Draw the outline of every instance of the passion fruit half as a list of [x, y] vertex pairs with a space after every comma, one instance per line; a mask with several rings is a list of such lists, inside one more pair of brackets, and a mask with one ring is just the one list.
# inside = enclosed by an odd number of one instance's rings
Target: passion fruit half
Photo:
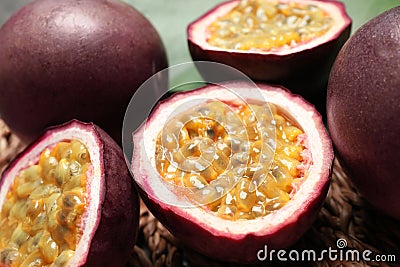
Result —
[[17, 157], [2, 174], [0, 185], [0, 266], [124, 266], [134, 245], [138, 226], [139, 204], [138, 197], [120, 147], [105, 132], [95, 125], [73, 121], [50, 129]]
[[[163, 44], [156, 30], [146, 18], [131, 6], [118, 0], [88, 0], [84, 1], [68, 0], [36, 0], [29, 3], [14, 14], [0, 29], [0, 115], [13, 132], [25, 142], [29, 143], [38, 137], [45, 128], [74, 119], [96, 123], [117, 141], [121, 141], [121, 132], [124, 113], [130, 99], [140, 85], [155, 73], [167, 67], [167, 59]], [[162, 87], [166, 77], [160, 77], [160, 85], [154, 83], [153, 90], [154, 98], [158, 99], [159, 95], [157, 91], [158, 86]]]
[[398, 139], [400, 132], [400, 121], [398, 117], [400, 113], [400, 70], [399, 66], [400, 58], [400, 6], [383, 13], [365, 24], [353, 34], [340, 52], [332, 70], [328, 86], [327, 111], [329, 129], [340, 159], [347, 168], [349, 175], [353, 180], [364, 197], [374, 206], [380, 210], [400, 220], [400, 196], [398, 190], [400, 183], [399, 177], [400, 165], [393, 162], [400, 157], [400, 143]]
[[270, 248], [283, 248], [294, 244], [313, 222], [328, 190], [333, 154], [331, 143], [321, 119], [315, 108], [300, 97], [292, 94], [284, 88], [262, 84], [251, 85], [240, 82], [229, 82], [222, 85], [210, 85], [192, 91], [179, 93], [160, 103], [145, 123], [133, 134], [134, 148], [131, 169], [135, 179], [141, 189], [142, 197], [151, 211], [168, 229], [188, 246], [210, 257], [225, 261], [248, 263], [257, 261], [257, 253], [266, 245]]
[[286, 0], [235, 0], [225, 2], [217, 6], [190, 24], [187, 29], [187, 34], [189, 49], [193, 59], [199, 61], [214, 61], [229, 65], [241, 71], [253, 79], [281, 84], [296, 92], [308, 97], [321, 94], [320, 90], [326, 86], [330, 69], [338, 52], [349, 36], [351, 25], [351, 20], [347, 14], [343, 3], [334, 1]]

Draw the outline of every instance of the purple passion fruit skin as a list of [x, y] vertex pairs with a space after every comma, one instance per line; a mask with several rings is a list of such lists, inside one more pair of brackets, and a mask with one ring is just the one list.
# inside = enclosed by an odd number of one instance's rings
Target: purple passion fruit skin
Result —
[[[47, 0], [36, 0], [26, 5], [13, 15], [0, 29], [0, 115], [14, 133], [27, 143], [37, 138], [45, 128], [74, 119], [85, 121], [92, 121], [104, 129], [119, 143], [121, 139], [121, 132], [124, 113], [130, 99], [138, 87], [152, 75], [167, 67], [167, 60], [163, 44], [157, 32], [148, 20], [131, 6], [117, 0], [90, 0], [86, 1], [64, 0], [59, 1]], [[153, 93], [158, 97], [157, 84]]]
[[313, 100], [320, 97], [325, 94], [328, 77], [331, 67], [339, 50], [348, 38], [350, 34], [351, 26], [351, 19], [347, 14], [343, 3], [335, 1], [306, 1], [280, 0], [279, 4], [297, 3], [308, 5], [316, 5], [333, 18], [333, 24], [330, 30], [323, 35], [310, 40], [304, 43], [299, 43], [293, 46], [285, 48], [284, 47], [263, 51], [261, 49], [250, 50], [225, 49], [210, 45], [207, 41], [207, 27], [219, 17], [224, 15], [241, 2], [239, 1], [228, 1], [220, 4], [190, 24], [187, 29], [188, 46], [193, 60], [204, 61], [213, 61], [223, 63], [236, 68], [255, 80], [266, 81], [277, 84], [281, 84], [296, 93], [300, 94], [308, 99]]
[[347, 168], [350, 176], [363, 196], [376, 208], [400, 220], [400, 196], [399, 192], [400, 182], [399, 177], [400, 165], [393, 162], [400, 157], [400, 143], [398, 139], [400, 134], [400, 122], [398, 118], [400, 111], [400, 71], [399, 67], [400, 57], [400, 6], [383, 13], [365, 24], [353, 34], [340, 52], [332, 69], [328, 88], [327, 111], [329, 130], [340, 160]]
[[[211, 98], [235, 105], [236, 96], [224, 87], [212, 85], [188, 92], [178, 93], [160, 103], [155, 109], [145, 124], [133, 134], [134, 148], [131, 170], [138, 185], [142, 198], [150, 210], [157, 218], [166, 227], [187, 246], [209, 257], [224, 261], [247, 263], [257, 262], [257, 252], [268, 244], [268, 249], [285, 248], [294, 244], [311, 225], [315, 219], [320, 207], [326, 196], [329, 185], [333, 153], [331, 143], [321, 119], [314, 107], [301, 98], [280, 87], [258, 84], [262, 95], [271, 103], [283, 110], [287, 116], [293, 118], [307, 137], [304, 139], [307, 152], [307, 176], [294, 190], [288, 203], [282, 207], [264, 216], [251, 219], [229, 220], [221, 217], [216, 213], [203, 206], [194, 206], [192, 202], [166, 185], [167, 183], [155, 169], [157, 164], [156, 160], [157, 156], [153, 156], [156, 150], [156, 145], [160, 131], [166, 127], [166, 122], [175, 111], [184, 104], [205, 101]], [[229, 88], [242, 88], [240, 83], [231, 82], [223, 85]], [[180, 206], [172, 205], [166, 199], [178, 202]], [[244, 91], [257, 89], [244, 87]]]
[[[110, 136], [97, 126], [91, 123], [83, 123], [75, 120], [65, 124], [50, 128], [38, 139], [17, 156], [4, 172], [1, 178], [0, 186], [1, 208], [3, 213], [5, 208], [4, 203], [6, 194], [14, 189], [10, 189], [16, 176], [22, 175], [20, 171], [34, 164], [40, 164], [39, 158], [46, 154], [43, 150], [57, 148], [58, 144], [72, 140], [77, 140], [85, 146], [90, 157], [91, 165], [86, 173], [87, 178], [84, 183], [86, 190], [86, 205], [81, 218], [76, 226], [80, 231], [79, 237], [75, 237], [77, 240], [76, 249], [66, 266], [124, 266], [134, 246], [138, 230], [139, 214], [139, 199], [130, 174], [125, 162], [121, 149]], [[56, 240], [55, 231], [51, 236]], [[63, 187], [61, 197], [66, 192]], [[50, 227], [50, 212], [49, 217], [48, 227]], [[15, 189], [18, 193], [19, 186]], [[62, 245], [58, 244], [61, 250]]]

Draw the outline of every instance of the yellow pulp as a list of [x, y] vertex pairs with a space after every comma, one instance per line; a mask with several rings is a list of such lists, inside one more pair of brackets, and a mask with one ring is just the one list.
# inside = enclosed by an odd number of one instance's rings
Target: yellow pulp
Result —
[[323, 10], [316, 5], [309, 5], [292, 2], [290, 3], [279, 3], [279, 1], [261, 0], [243, 0], [239, 2], [240, 3], [225, 15], [220, 17], [207, 27], [208, 39], [208, 44], [225, 49], [250, 50], [257, 50], [268, 51], [285, 47], [295, 46], [300, 43], [305, 43], [322, 35], [328, 31], [333, 24], [333, 19]]
[[86, 147], [80, 141], [72, 140], [58, 143], [53, 149], [47, 148], [42, 152], [38, 163], [20, 171], [9, 190], [1, 210], [0, 219], [0, 265], [28, 267], [33, 266], [65, 266], [73, 255], [78, 241], [82, 233], [79, 227], [81, 217], [86, 207], [86, 184], [87, 178], [86, 173], [91, 163], [90, 157]]
[[[265, 106], [257, 105], [233, 106], [229, 107], [219, 102], [210, 102], [196, 108], [188, 114], [181, 114], [168, 122], [158, 137], [155, 156], [157, 170], [164, 179], [173, 184], [193, 189], [198, 193], [196, 201], [207, 204], [208, 209], [217, 213], [220, 217], [232, 220], [241, 219], [251, 219], [264, 216], [284, 206], [290, 199], [290, 195], [293, 189], [292, 184], [304, 178], [304, 174], [299, 167], [303, 160], [302, 154], [304, 147], [299, 137], [304, 132], [287, 118], [276, 106], [270, 105], [273, 118], [262, 113]], [[267, 127], [275, 127], [275, 152], [267, 143], [274, 139]], [[225, 189], [223, 196], [216, 198], [221, 187]], [[254, 114], [263, 114], [258, 117]]]

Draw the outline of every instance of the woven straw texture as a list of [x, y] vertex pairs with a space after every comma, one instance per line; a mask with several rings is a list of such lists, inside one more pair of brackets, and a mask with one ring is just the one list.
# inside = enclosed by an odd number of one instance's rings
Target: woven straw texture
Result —
[[[347, 241], [346, 249], [357, 250], [361, 253], [367, 249], [373, 252], [369, 257], [373, 259], [375, 255], [395, 255], [397, 262], [381, 262], [373, 261], [369, 262], [332, 261], [327, 258], [317, 262], [265, 262], [261, 264], [245, 266], [400, 266], [400, 223], [372, 209], [359, 195], [337, 160], [335, 160], [331, 184], [328, 196], [312, 228], [301, 238], [299, 242], [290, 249], [295, 249], [300, 252], [305, 249], [319, 251], [330, 248], [337, 249], [337, 239], [343, 239]], [[218, 262], [197, 253], [184, 246], [166, 229], [156, 219], [147, 209], [143, 203], [141, 203], [140, 227], [138, 240], [127, 266], [138, 267], [165, 266], [170, 267], [174, 266], [195, 267], [201, 267], [205, 266], [216, 267], [228, 266], [235, 267], [243, 265]], [[19, 141], [9, 130], [0, 119], [0, 174], [8, 164], [23, 148], [23, 145]]]

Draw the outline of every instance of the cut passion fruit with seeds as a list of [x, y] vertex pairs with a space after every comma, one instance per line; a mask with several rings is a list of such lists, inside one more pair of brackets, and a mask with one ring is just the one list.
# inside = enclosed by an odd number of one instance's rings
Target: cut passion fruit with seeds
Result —
[[98, 266], [124, 266], [135, 241], [138, 224], [138, 197], [133, 187], [133, 183], [120, 148], [108, 135], [95, 125], [73, 121], [64, 125], [52, 128], [17, 157], [4, 173], [1, 180], [0, 197], [0, 266], [79, 266], [83, 265]]
[[[263, 216], [285, 205], [289, 199], [289, 195], [293, 190], [292, 183], [301, 183], [304, 179], [304, 163], [303, 154], [306, 154], [304, 132], [288, 118], [274, 105], [264, 106], [257, 104], [234, 106], [225, 105], [220, 102], [211, 101], [194, 107], [170, 120], [165, 126], [166, 132], [162, 131], [158, 136], [156, 145], [155, 160], [156, 167], [160, 175], [167, 181], [179, 186], [201, 189], [206, 187], [219, 185], [222, 177], [231, 176], [236, 185], [227, 192], [229, 200], [212, 201], [208, 208], [216, 212], [224, 218], [235, 220], [241, 218], [254, 218]], [[276, 148], [275, 155], [272, 148], [264, 144], [268, 136], [263, 136], [265, 127], [274, 127], [277, 135], [270, 139], [276, 141]], [[217, 116], [223, 116], [228, 121], [236, 120], [244, 125], [224, 125], [231, 129], [232, 137], [222, 124], [217, 121]], [[183, 125], [177, 138], [169, 130], [177, 124]], [[208, 189], [199, 193], [202, 197], [197, 201], [202, 202], [212, 193]], [[263, 180], [259, 187], [251, 190], [254, 177]], [[271, 107], [273, 116], [269, 118], [262, 115], [263, 110], [267, 110]], [[235, 175], [237, 168], [243, 168], [242, 179]], [[190, 168], [187, 163], [196, 159], [200, 160]], [[188, 115], [194, 118], [185, 122]], [[174, 149], [170, 149], [172, 142], [175, 142]], [[204, 159], [204, 167], [200, 163], [201, 158]], [[201, 113], [207, 109], [206, 117]], [[199, 169], [195, 168], [200, 165]]]
[[[306, 231], [313, 221], [327, 193], [333, 156], [332, 146], [320, 116], [314, 107], [301, 98], [280, 87], [258, 84], [260, 95], [251, 93], [258, 89], [243, 83], [229, 82], [222, 85], [210, 85], [193, 91], [179, 93], [159, 104], [144, 125], [134, 133], [133, 140], [135, 144], [131, 168], [136, 181], [140, 185], [143, 198], [149, 208], [168, 229], [190, 247], [210, 257], [225, 261], [244, 262], [257, 262], [257, 252], [266, 245], [270, 248], [281, 248], [290, 246]], [[238, 102], [238, 95], [247, 96], [244, 102]], [[193, 232], [197, 238], [193, 242]], [[261, 96], [268, 102], [262, 102]]]
[[343, 3], [333, 1], [287, 0], [238, 0], [225, 2], [217, 6], [190, 24], [187, 29], [188, 44], [192, 58], [197, 61], [214, 61], [229, 65], [241, 71], [255, 80], [266, 81], [285, 85], [290, 89], [308, 97], [316, 96], [326, 85], [330, 69], [339, 50], [350, 35], [351, 21], [345, 10]]

